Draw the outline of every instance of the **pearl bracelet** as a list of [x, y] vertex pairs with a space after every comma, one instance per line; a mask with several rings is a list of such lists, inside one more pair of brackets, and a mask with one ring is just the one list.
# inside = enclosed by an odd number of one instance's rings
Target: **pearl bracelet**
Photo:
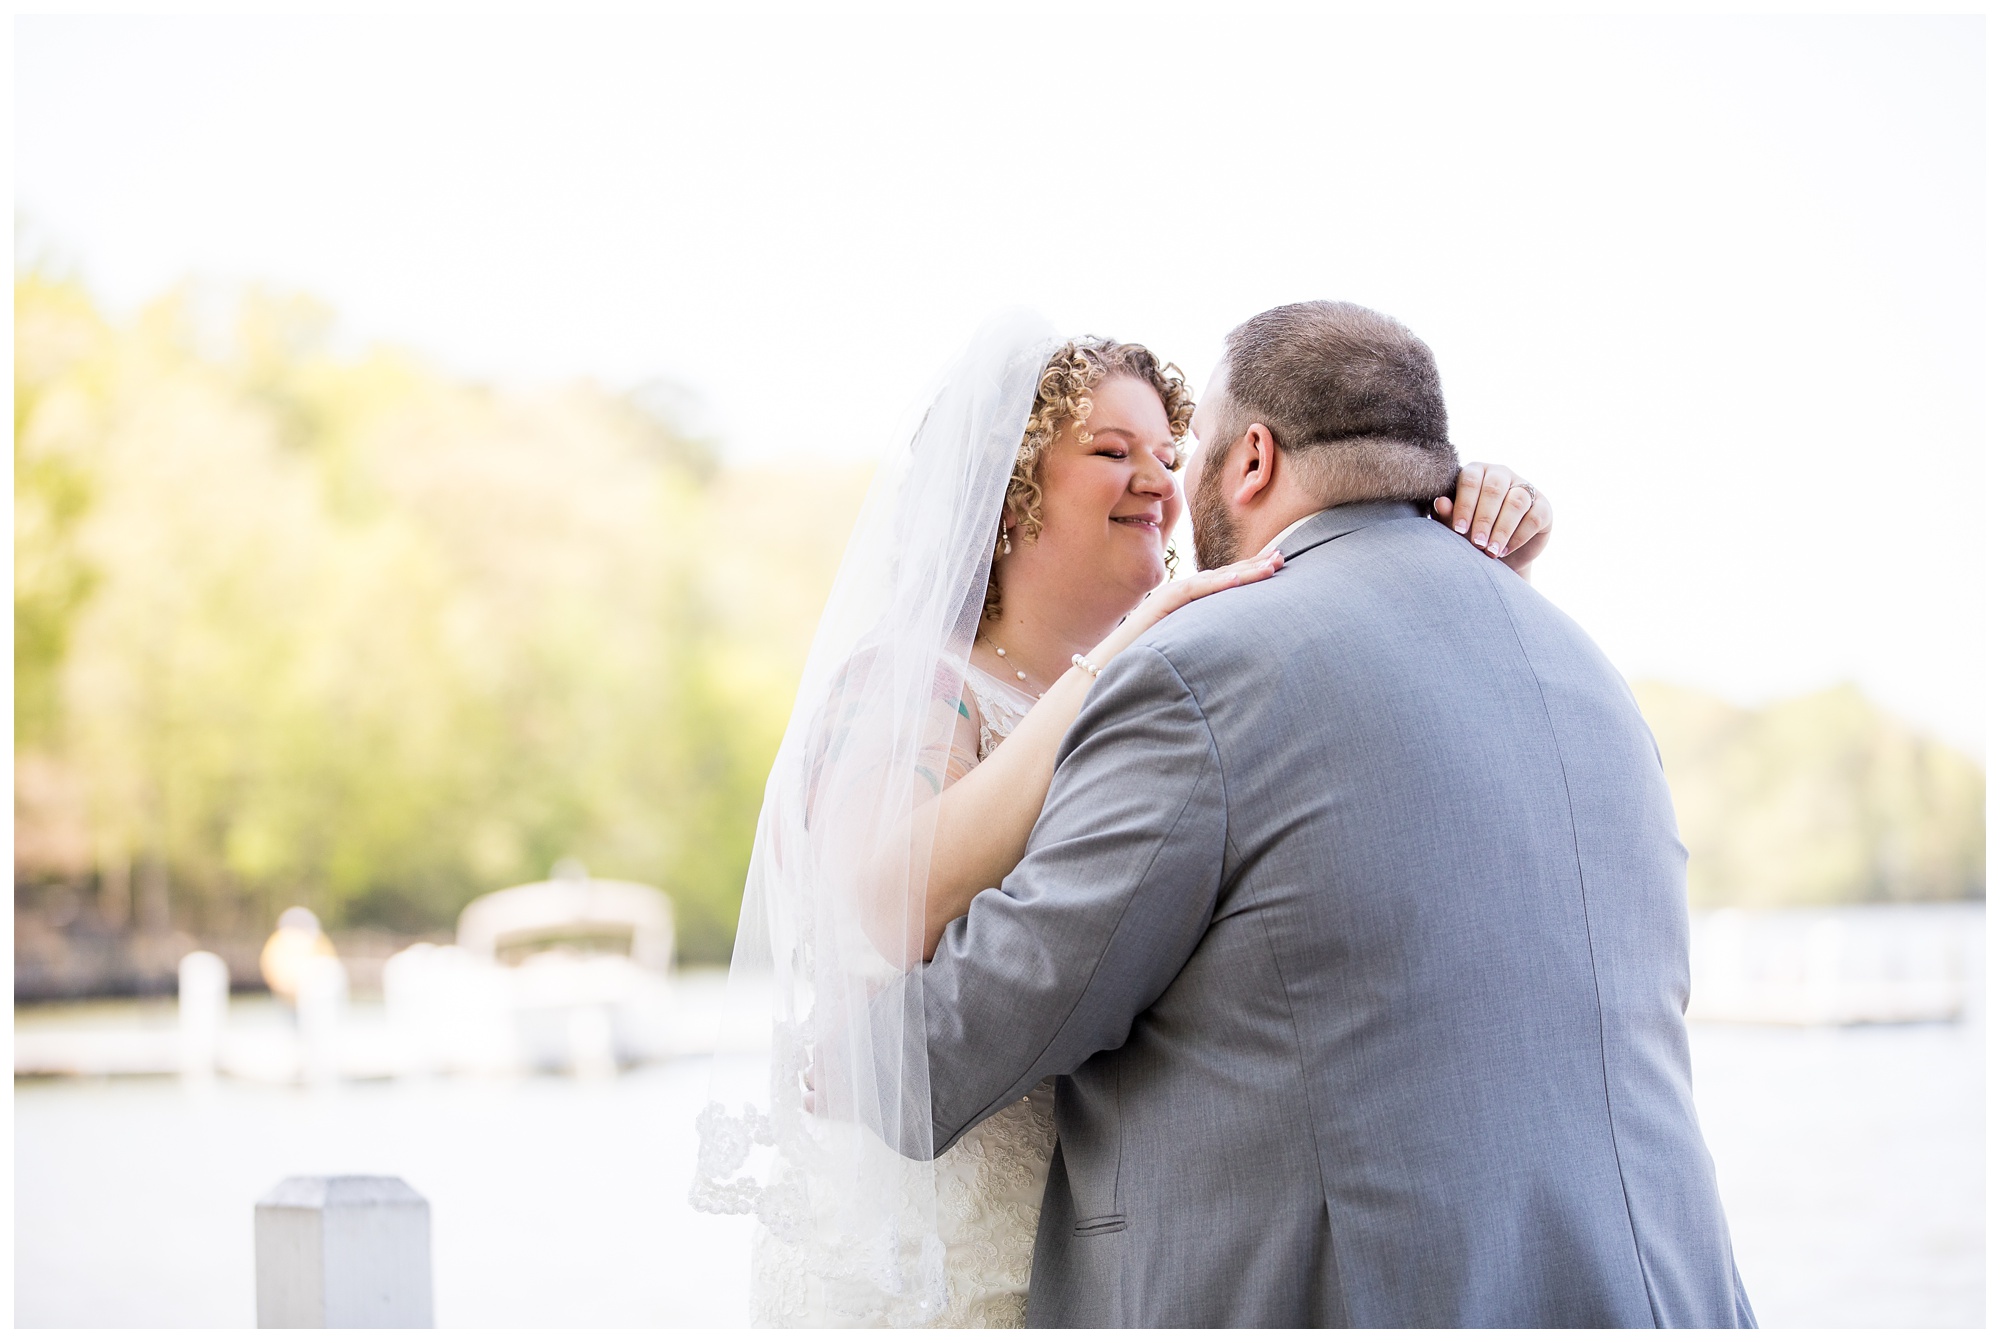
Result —
[[1072, 655], [1072, 666], [1086, 670], [1095, 680], [1100, 674], [1101, 669], [1087, 660], [1080, 654]]

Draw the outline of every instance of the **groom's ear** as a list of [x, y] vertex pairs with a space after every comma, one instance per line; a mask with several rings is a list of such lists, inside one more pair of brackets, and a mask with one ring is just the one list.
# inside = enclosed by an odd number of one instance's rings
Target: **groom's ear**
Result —
[[1237, 507], [1252, 506], [1269, 491], [1276, 479], [1280, 452], [1274, 436], [1264, 423], [1252, 422], [1241, 441], [1242, 449], [1233, 479], [1229, 481], [1229, 493]]

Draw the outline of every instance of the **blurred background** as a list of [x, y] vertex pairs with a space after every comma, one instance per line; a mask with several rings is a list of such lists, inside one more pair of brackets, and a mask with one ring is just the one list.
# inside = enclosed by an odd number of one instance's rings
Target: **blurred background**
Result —
[[250, 1205], [288, 1174], [397, 1173], [431, 1200], [439, 1324], [741, 1323], [749, 1227], [685, 1205], [709, 1052], [745, 1038], [720, 993], [759, 798], [822, 599], [875, 462], [983, 316], [1025, 302], [1065, 329], [1148, 342], [1202, 384], [1231, 325], [1275, 302], [1339, 296], [1400, 316], [1436, 349], [1462, 455], [1517, 466], [1556, 502], [1557, 534], [1535, 577], [1627, 673], [1659, 741], [1690, 854], [1696, 1089], [1751, 1297], [1766, 1325], [1979, 1325], [1985, 1314], [1984, 236], [1986, 27], [1980, 18], [1366, 19], [1222, 7], [1132, 11], [1023, 6], [1002, 15], [767, 13], [588, 19], [19, 18], [15, 23], [15, 1323], [23, 1325], [250, 1324], [254, 1308]]

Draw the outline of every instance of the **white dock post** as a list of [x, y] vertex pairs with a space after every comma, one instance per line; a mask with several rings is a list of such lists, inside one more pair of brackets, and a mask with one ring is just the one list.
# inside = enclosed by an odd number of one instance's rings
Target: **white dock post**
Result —
[[229, 971], [223, 960], [213, 952], [197, 951], [182, 957], [178, 967], [178, 1020], [181, 1075], [195, 1085], [214, 1080], [229, 1000]]
[[256, 1204], [255, 1215], [257, 1323], [260, 1328], [433, 1327], [429, 1208], [426, 1200], [397, 1176], [347, 1176], [286, 1178]]
[[348, 978], [342, 963], [332, 956], [310, 956], [299, 969], [296, 1004], [301, 1048], [301, 1076], [309, 1086], [328, 1086], [340, 1081], [342, 1028], [348, 993]]

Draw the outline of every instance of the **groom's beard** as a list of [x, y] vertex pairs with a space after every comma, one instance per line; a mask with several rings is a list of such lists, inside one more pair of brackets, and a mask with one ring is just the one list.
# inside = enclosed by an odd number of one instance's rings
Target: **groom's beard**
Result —
[[1189, 499], [1189, 513], [1197, 565], [1201, 570], [1212, 569], [1235, 562], [1240, 540], [1240, 530], [1229, 513], [1222, 496], [1220, 463], [1214, 463], [1213, 468], [1202, 472]]

